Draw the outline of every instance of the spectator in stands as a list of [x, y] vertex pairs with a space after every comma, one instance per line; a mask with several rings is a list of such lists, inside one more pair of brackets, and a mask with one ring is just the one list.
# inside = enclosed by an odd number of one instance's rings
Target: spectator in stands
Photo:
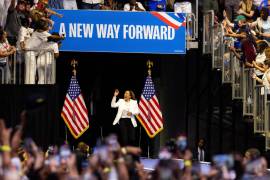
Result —
[[239, 5], [239, 9], [237, 13], [240, 15], [244, 15], [246, 18], [248, 22], [254, 21], [253, 20], [256, 7], [253, 4], [252, 0], [241, 0]]
[[[225, 29], [225, 36], [236, 38], [238, 38], [237, 41], [240, 42], [241, 40], [242, 39], [246, 37], [246, 32], [245, 34], [246, 26], [246, 18], [242, 15], [237, 16], [237, 17], [234, 23], [233, 23], [228, 19], [226, 11], [223, 12], [224, 20], [223, 25]], [[240, 46], [236, 46], [236, 48], [240, 48]], [[238, 44], [240, 44], [239, 42]]]
[[7, 39], [7, 34], [4, 30], [3, 27], [0, 26], [0, 58], [3, 58], [15, 53], [16, 52], [16, 48], [15, 47], [10, 45]]
[[35, 84], [36, 70], [36, 57], [38, 54], [38, 52], [40, 49], [41, 44], [47, 41], [49, 36], [52, 34], [48, 33], [49, 27], [47, 21], [42, 21], [42, 20], [37, 23], [37, 30], [34, 31], [32, 35], [25, 43], [25, 49], [27, 50], [25, 54], [25, 84]]
[[67, 10], [77, 10], [78, 9], [76, 0], [63, 0], [63, 8]]
[[240, 0], [225, 0], [225, 8], [228, 15], [228, 18], [231, 19], [236, 19], [234, 18], [238, 15], [236, 14], [239, 8], [239, 6]]
[[11, 0], [11, 4], [8, 10], [7, 20], [6, 23], [5, 30], [8, 34], [8, 40], [11, 45], [16, 45], [18, 35], [21, 25], [20, 19], [23, 18], [25, 18], [25, 12], [26, 2], [22, 0], [19, 0], [15, 8], [15, 0]]
[[26, 16], [25, 18], [21, 18], [21, 25], [22, 25], [19, 31], [18, 38], [16, 45], [17, 49], [20, 50], [25, 50], [25, 44], [26, 40], [30, 38], [34, 30], [35, 29], [30, 28], [30, 23], [28, 18]]
[[141, 3], [136, 1], [137, 0], [129, 0], [129, 3], [126, 3], [124, 6], [124, 11], [145, 11], [145, 9]]
[[253, 68], [253, 62], [256, 58], [256, 49], [257, 45], [255, 41], [255, 39], [249, 28], [246, 28], [245, 33], [244, 31], [244, 36], [246, 36], [246, 38], [243, 38], [241, 42], [241, 51], [244, 53], [241, 55], [239, 54], [234, 47], [230, 47], [230, 49], [234, 54], [237, 58], [245, 64], [245, 67], [252, 68]]
[[57, 0], [49, 0], [48, 3], [48, 7], [52, 9], [64, 9], [64, 5], [63, 4], [65, 0], [61, 1]]
[[267, 8], [263, 7], [260, 12], [260, 17], [258, 17], [256, 21], [250, 24], [251, 28], [255, 27], [257, 33], [261, 38], [259, 39], [264, 39], [268, 41], [270, 41], [270, 23], [269, 10]]
[[[262, 68], [266, 69], [266, 70], [263, 75], [262, 78], [256, 77], [258, 76], [254, 73], [252, 76], [253, 80], [254, 79], [265, 86], [266, 90], [266, 93], [269, 94], [270, 94], [270, 60], [268, 57], [264, 62], [264, 67]], [[256, 153], [252, 151], [247, 151], [248, 155], [247, 153], [247, 160], [248, 160], [257, 154], [258, 153]]]
[[7, 39], [7, 34], [1, 26], [0, 27], [0, 65], [4, 70], [5, 71], [0, 73], [4, 73], [0, 75], [5, 77], [4, 78], [4, 79], [7, 84], [11, 79], [10, 69], [9, 65], [10, 66], [9, 62], [8, 57], [16, 52], [16, 48], [15, 47], [10, 45]]
[[93, 9], [97, 10], [101, 8], [101, 5], [103, 1], [101, 0], [82, 0], [81, 4], [81, 8], [84, 9]]
[[10, 6], [11, 1], [9, 0], [3, 0], [1, 1], [0, 2], [0, 15], [1, 13], [0, 20], [0, 26], [5, 27], [8, 10], [9, 5]]
[[47, 22], [51, 25], [49, 26], [51, 29], [54, 23], [49, 17], [52, 15], [55, 15], [59, 17], [60, 19], [62, 16], [62, 15], [48, 8], [48, 2], [45, 0], [39, 0], [37, 4], [32, 7], [31, 14], [31, 18], [33, 21], [34, 26], [35, 28], [35, 24], [42, 20]]
[[263, 40], [258, 42], [257, 41], [258, 46], [258, 50], [256, 51], [258, 51], [255, 61], [253, 61], [253, 63], [255, 70], [255, 74], [260, 78], [262, 78], [263, 74], [264, 74], [265, 70], [263, 67], [264, 62], [266, 58], [265, 51], [265, 49], [269, 47], [268, 43], [266, 42], [268, 41]]
[[39, 84], [54, 84], [55, 82], [55, 72], [53, 71], [55, 64], [54, 60], [59, 57], [59, 46], [61, 45], [61, 41], [63, 38], [63, 36], [61, 36], [57, 33], [52, 33], [52, 36], [49, 36], [47, 42], [43, 42], [40, 46], [41, 52], [38, 57], [37, 60], [38, 83]]
[[166, 11], [166, 0], [149, 0], [148, 3], [148, 7], [149, 11]]

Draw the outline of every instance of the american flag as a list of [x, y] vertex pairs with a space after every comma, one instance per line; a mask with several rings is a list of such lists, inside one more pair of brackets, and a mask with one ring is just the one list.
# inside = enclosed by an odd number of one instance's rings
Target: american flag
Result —
[[75, 76], [72, 76], [68, 91], [65, 99], [61, 115], [70, 131], [74, 138], [79, 138], [89, 127], [88, 111], [85, 104], [83, 97], [81, 93], [80, 87], [77, 80]]
[[151, 76], [147, 76], [145, 84], [140, 100], [138, 107], [139, 107], [139, 115], [137, 115], [138, 120], [139, 120], [146, 131], [149, 137], [153, 137], [160, 132], [163, 128], [163, 121], [162, 114], [158, 100], [155, 94], [155, 89], [152, 80]]

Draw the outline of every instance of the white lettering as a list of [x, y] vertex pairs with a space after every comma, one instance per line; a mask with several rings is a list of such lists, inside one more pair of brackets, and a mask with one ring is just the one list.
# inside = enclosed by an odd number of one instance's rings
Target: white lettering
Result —
[[76, 24], [69, 23], [69, 37], [76, 37]]
[[169, 26], [168, 29], [168, 40], [173, 40], [175, 37], [175, 29], [173, 29], [173, 28]]
[[123, 39], [126, 39], [127, 37], [128, 29], [127, 31], [128, 25], [123, 25]]
[[113, 26], [115, 34], [115, 38], [118, 39], [118, 38], [120, 27], [119, 23], [118, 25], [116, 25], [114, 24]]
[[143, 26], [144, 38], [147, 39], [152, 39], [153, 33], [153, 26]]
[[161, 40], [164, 40], [162, 39], [167, 40], [167, 27], [165, 26], [161, 26], [161, 33], [160, 31], [161, 37], [160, 36]]
[[60, 27], [59, 32], [60, 35], [66, 35], [65, 23], [64, 25], [64, 23], [60, 23]]
[[88, 38], [86, 37], [92, 38], [93, 34], [93, 24], [83, 24], [83, 30], [84, 38]]
[[98, 39], [99, 38], [106, 38], [106, 36], [107, 24], [96, 24], [97, 32]]
[[130, 25], [128, 31], [129, 31], [128, 35], [129, 33], [129, 37], [130, 39], [134, 39], [136, 35], [135, 28], [135, 26], [134, 25]]
[[159, 40], [160, 39], [160, 35], [159, 28], [160, 27], [156, 26], [154, 28], [154, 34], [153, 39], [155, 39]]
[[81, 26], [82, 28], [82, 24], [78, 23], [80, 24], [77, 24], [77, 36], [78, 38], [82, 38], [82, 33], [81, 35], [82, 30]]
[[143, 35], [142, 30], [143, 30], [142, 26], [138, 26], [140, 25], [136, 26], [136, 39], [143, 39]]

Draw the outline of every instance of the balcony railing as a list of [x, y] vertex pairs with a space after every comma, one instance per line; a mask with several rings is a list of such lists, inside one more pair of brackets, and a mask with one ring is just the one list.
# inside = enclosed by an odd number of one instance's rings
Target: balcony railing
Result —
[[25, 51], [18, 51], [14, 54], [0, 60], [1, 84], [54, 84], [56, 79], [56, 65], [54, 56], [54, 52], [50, 50], [27, 50]]

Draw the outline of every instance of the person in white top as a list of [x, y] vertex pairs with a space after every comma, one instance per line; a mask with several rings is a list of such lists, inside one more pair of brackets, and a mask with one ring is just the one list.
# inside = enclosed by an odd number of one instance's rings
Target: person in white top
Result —
[[[266, 69], [266, 70], [263, 75], [262, 78], [257, 77], [255, 73], [253, 74], [252, 78], [253, 78], [257, 81], [265, 86], [266, 92], [268, 94], [270, 94], [270, 58], [267, 58], [264, 62], [264, 69]], [[264, 94], [263, 92], [262, 94]]]
[[124, 6], [124, 11], [145, 11], [145, 9], [141, 3], [136, 1], [137, 0], [130, 0], [128, 4], [127, 2]]
[[26, 39], [25, 46], [26, 51], [25, 54], [25, 84], [35, 84], [36, 74], [36, 57], [41, 49], [40, 48], [41, 44], [47, 41], [47, 38], [52, 35], [49, 32], [48, 34], [48, 29], [49, 27], [47, 22], [45, 21], [39, 21], [37, 28], [37, 30], [33, 32], [32, 36], [27, 40]]
[[101, 4], [104, 4], [104, 0], [82, 0], [81, 4], [81, 8], [84, 9], [95, 9], [97, 10], [101, 8]]
[[258, 47], [257, 50], [258, 51], [255, 61], [252, 62], [255, 69], [255, 74], [260, 78], [262, 77], [265, 71], [263, 68], [263, 65], [266, 58], [265, 51], [265, 49], [269, 47], [268, 42], [264, 40], [260, 40], [262, 41], [257, 42]]
[[125, 99], [119, 99], [116, 103], [116, 99], [119, 94], [119, 90], [117, 88], [114, 93], [114, 95], [111, 102], [111, 107], [114, 108], [118, 108], [117, 114], [113, 122], [113, 125], [120, 124], [120, 133], [119, 137], [120, 139], [121, 145], [136, 145], [135, 142], [135, 129], [133, 128], [137, 127], [137, 123], [135, 117], [139, 112], [137, 100], [136, 102], [134, 92], [130, 90], [125, 91], [124, 98]]
[[250, 27], [255, 28], [255, 29], [258, 35], [262, 37], [261, 38], [266, 40], [269, 41], [270, 39], [270, 21], [269, 12], [268, 8], [264, 7], [263, 7], [260, 12], [260, 17], [256, 18], [258, 19], [249, 25], [252, 26]]
[[0, 27], [0, 66], [2, 66], [1, 69], [3, 68], [4, 72], [2, 70], [1, 75], [2, 76], [4, 76], [5, 83], [9, 83], [11, 79], [11, 76], [10, 69], [8, 61], [8, 57], [16, 52], [16, 48], [15, 47], [10, 45], [7, 39], [7, 34], [1, 26]]
[[43, 42], [40, 47], [42, 50], [39, 55], [37, 59], [37, 64], [38, 80], [38, 84], [54, 84], [55, 82], [55, 63], [54, 59], [59, 57], [59, 48], [61, 41], [59, 41], [63, 39], [63, 37], [58, 34], [54, 34], [53, 32], [52, 36], [53, 35], [60, 38], [50, 37], [48, 37], [48, 42]]
[[7, 17], [8, 9], [11, 3], [11, 1], [9, 0], [0, 0], [0, 15], [1, 13], [0, 18], [0, 26], [5, 27]]

